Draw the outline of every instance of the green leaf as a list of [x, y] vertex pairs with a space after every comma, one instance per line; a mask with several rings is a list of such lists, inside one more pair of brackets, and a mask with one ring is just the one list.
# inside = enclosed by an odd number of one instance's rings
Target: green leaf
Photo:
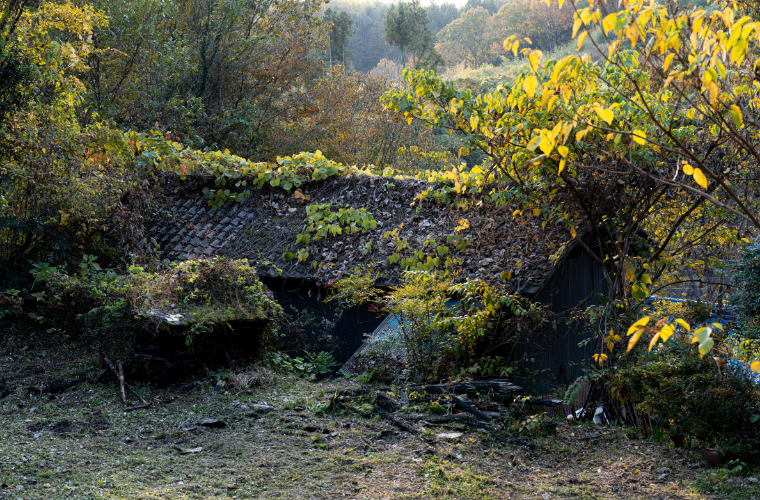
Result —
[[704, 342], [699, 344], [699, 352], [701, 356], [703, 356], [709, 352], [712, 348], [714, 344], [714, 343], [713, 339], [709, 338]]

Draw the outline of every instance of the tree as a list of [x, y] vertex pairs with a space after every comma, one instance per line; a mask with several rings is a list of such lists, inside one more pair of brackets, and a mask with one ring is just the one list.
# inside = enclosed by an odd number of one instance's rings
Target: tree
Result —
[[426, 11], [420, 5], [418, 0], [413, 0], [409, 2], [400, 1], [398, 6], [393, 5], [388, 9], [384, 23], [385, 30], [384, 37], [387, 43], [397, 46], [400, 50], [402, 63], [405, 64], [407, 53], [412, 52], [411, 67], [415, 67], [415, 56], [419, 57], [420, 61], [427, 67], [434, 67], [440, 64], [442, 60], [436, 51], [432, 46], [433, 38], [427, 27], [428, 21]]
[[120, 133], [100, 123], [87, 127], [78, 122], [78, 111], [86, 91], [81, 79], [89, 70], [86, 62], [96, 49], [93, 45], [93, 31], [108, 24], [103, 15], [91, 7], [43, 2], [33, 8], [28, 7], [14, 13], [14, 31], [3, 48], [24, 69], [13, 89], [14, 106], [0, 125], [0, 137], [4, 144], [0, 152], [0, 280], [19, 288], [31, 263], [44, 263], [67, 266], [79, 261], [83, 253], [97, 247], [118, 253], [105, 238], [116, 233], [122, 220], [119, 214], [134, 193], [139, 198], [139, 189], [133, 192], [137, 178], [148, 173], [134, 168]]
[[501, 38], [500, 42], [512, 35], [523, 41], [526, 37], [532, 41], [531, 47], [547, 52], [554, 51], [559, 46], [571, 40], [574, 12], [570, 4], [565, 4], [561, 7], [555, 3], [548, 5], [542, 0], [512, 0], [503, 5], [494, 17], [494, 32]]
[[[289, 131], [290, 142], [284, 145], [284, 151], [304, 151], [321, 150], [327, 157], [348, 165], [373, 165], [381, 169], [392, 166], [404, 172], [414, 172], [427, 168], [440, 169], [447, 159], [451, 159], [437, 143], [430, 129], [419, 124], [394, 119], [383, 108], [380, 98], [385, 90], [392, 85], [386, 77], [369, 75], [359, 72], [347, 74], [344, 68], [338, 67], [321, 78], [312, 82], [312, 97], [321, 104], [307, 119], [293, 124]], [[413, 158], [400, 152], [403, 148], [406, 152], [411, 149], [419, 153]]]
[[473, 9], [479, 8], [483, 8], [487, 11], [489, 15], [495, 14], [499, 9], [495, 0], [468, 0], [466, 4], [462, 8], [461, 12], [465, 13]]
[[[476, 68], [484, 64], [494, 62], [494, 52], [491, 47], [500, 40], [493, 35], [499, 36], [493, 30], [493, 19], [483, 7], [477, 7], [466, 12], [459, 18], [455, 20], [440, 31], [437, 38], [439, 42], [436, 47], [446, 60], [447, 65], [452, 66], [462, 62], [468, 67]], [[502, 49], [498, 43], [497, 48]]]
[[28, 0], [1, 0], [0, 5], [0, 123], [17, 108], [20, 103], [21, 97], [20, 85], [23, 80], [26, 70], [24, 65], [13, 48], [12, 38], [15, 32]]
[[94, 54], [90, 61], [93, 71], [87, 74], [89, 108], [128, 127], [144, 130], [158, 125], [173, 132], [189, 145], [200, 148], [209, 147], [228, 148], [246, 156], [271, 159], [279, 154], [278, 140], [287, 134], [287, 124], [309, 112], [312, 105], [305, 83], [318, 76], [321, 70], [317, 56], [326, 52], [328, 31], [320, 16], [321, 1], [221, 0], [140, 0], [136, 1], [95, 2], [111, 19], [109, 30], [98, 30], [95, 40], [98, 47], [105, 49]]
[[346, 50], [348, 42], [355, 32], [353, 28], [354, 23], [351, 17], [345, 12], [336, 12], [329, 8], [325, 12], [323, 19], [330, 29], [329, 42], [330, 58], [330, 65], [332, 66], [333, 61], [340, 61], [343, 66], [345, 66], [346, 56], [350, 58], [351, 52]]
[[570, 41], [572, 32], [574, 12], [570, 4], [560, 6], [552, 2], [549, 6], [544, 0], [526, 0], [528, 10], [525, 20], [527, 31], [525, 35], [533, 41], [533, 47], [546, 52], [552, 52], [561, 45]]
[[[461, 134], [465, 139], [461, 155], [477, 148], [490, 159], [485, 168], [457, 181], [459, 194], [483, 189], [495, 201], [515, 206], [515, 217], [533, 214], [546, 224], [564, 225], [586, 250], [603, 267], [608, 296], [594, 312], [599, 349], [622, 344], [620, 336], [629, 334], [628, 350], [646, 333], [652, 335], [650, 346], [689, 325], [664, 318], [652, 326], [648, 316], [628, 327], [639, 315], [639, 308], [655, 288], [696, 280], [682, 274], [685, 269], [698, 269], [714, 259], [724, 259], [736, 248], [749, 242], [750, 229], [759, 230], [760, 122], [755, 116], [760, 108], [760, 91], [755, 83], [755, 60], [747, 56], [760, 46], [760, 22], [741, 16], [743, 4], [734, 3], [712, 12], [699, 9], [683, 11], [649, 2], [629, 1], [618, 13], [603, 3], [574, 11], [574, 30], [580, 46], [596, 26], [609, 35], [610, 47], [602, 64], [577, 54], [558, 61], [543, 61], [541, 50], [523, 49], [531, 70], [487, 95], [475, 96], [424, 72], [407, 72], [408, 90], [387, 93], [383, 100], [391, 110]], [[702, 356], [711, 350], [713, 324], [694, 330], [693, 337]], [[518, 39], [509, 37], [504, 48], [519, 54]], [[608, 359], [607, 351], [596, 355], [601, 365]], [[610, 328], [623, 330], [619, 337], [609, 335]], [[752, 367], [760, 370], [760, 360]]]
[[440, 30], [460, 16], [459, 9], [454, 4], [448, 3], [444, 3], [440, 5], [433, 1], [426, 9], [427, 16], [429, 20], [428, 28], [433, 35], [437, 35]]

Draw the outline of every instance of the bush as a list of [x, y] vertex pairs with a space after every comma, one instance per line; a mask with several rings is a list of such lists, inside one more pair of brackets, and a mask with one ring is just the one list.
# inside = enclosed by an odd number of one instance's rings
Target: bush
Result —
[[741, 286], [737, 290], [732, 297], [731, 301], [742, 322], [742, 338], [756, 340], [760, 339], [760, 240], [746, 248], [741, 258], [735, 265], [734, 273], [737, 280]]
[[98, 339], [116, 338], [124, 340], [124, 336], [134, 332], [139, 325], [151, 325], [154, 331], [159, 324], [169, 323], [189, 326], [185, 331], [187, 345], [193, 344], [194, 336], [207, 332], [214, 325], [227, 324], [233, 321], [266, 321], [278, 319], [282, 314], [282, 309], [258, 278], [255, 269], [244, 260], [215, 258], [207, 260], [188, 261], [170, 264], [166, 269], [150, 272], [134, 265], [123, 275], [91, 268], [83, 269], [79, 276], [56, 274], [50, 278], [49, 287], [53, 297], [48, 301], [48, 314], [79, 324], [86, 333]]
[[393, 334], [384, 339], [380, 339], [361, 353], [360, 370], [372, 370], [380, 376], [392, 373], [416, 380], [454, 378], [473, 378], [479, 376], [501, 376], [509, 371], [505, 361], [511, 358], [511, 350], [522, 326], [527, 330], [531, 324], [540, 324], [543, 320], [543, 311], [539, 305], [531, 303], [521, 296], [509, 294], [477, 280], [460, 281], [457, 273], [419, 270], [405, 272], [400, 284], [383, 293], [373, 287], [376, 277], [371, 271], [357, 270], [354, 274], [333, 284], [330, 300], [343, 300], [348, 305], [369, 302], [380, 310], [394, 315], [398, 325]]
[[639, 363], [616, 373], [611, 382], [613, 394], [622, 401], [634, 400], [640, 416], [646, 415], [658, 422], [665, 435], [678, 445], [694, 445], [719, 448], [724, 459], [759, 460], [757, 444], [760, 439], [760, 422], [756, 421], [760, 403], [760, 391], [747, 380], [721, 369], [713, 358], [703, 358], [684, 340], [672, 339], [667, 343], [660, 346], [653, 362], [641, 359]]
[[268, 360], [273, 369], [285, 374], [291, 374], [312, 381], [325, 377], [334, 371], [337, 366], [331, 353], [322, 351], [317, 354], [306, 352], [306, 359], [299, 357], [292, 357], [284, 353], [277, 352], [271, 355]]

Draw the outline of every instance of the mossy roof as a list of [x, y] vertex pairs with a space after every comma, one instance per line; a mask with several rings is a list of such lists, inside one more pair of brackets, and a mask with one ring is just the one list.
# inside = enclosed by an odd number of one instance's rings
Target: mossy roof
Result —
[[[543, 225], [544, 220], [528, 211], [514, 218], [515, 205], [498, 206], [476, 195], [468, 209], [458, 209], [452, 204], [418, 200], [417, 196], [431, 186], [429, 182], [413, 179], [390, 179], [365, 175], [335, 177], [302, 185], [300, 191], [309, 201], [304, 201], [279, 188], [252, 189], [251, 198], [241, 202], [229, 201], [219, 208], [212, 208], [201, 190], [206, 184], [204, 178], [182, 182], [166, 196], [163, 210], [153, 221], [147, 232], [148, 239], [158, 245], [160, 257], [172, 260], [197, 259], [216, 255], [248, 259], [257, 266], [260, 275], [315, 280], [325, 282], [348, 274], [358, 265], [371, 264], [384, 274], [383, 284], [394, 284], [402, 272], [400, 265], [389, 263], [389, 257], [398, 252], [396, 244], [383, 233], [399, 228], [398, 237], [408, 239], [410, 249], [400, 252], [402, 257], [411, 257], [414, 251], [422, 250], [424, 241], [432, 239], [439, 245], [449, 247], [446, 257], [458, 258], [463, 263], [455, 266], [465, 277], [478, 278], [490, 283], [500, 282], [503, 271], [510, 272], [509, 289], [534, 294], [552, 274], [554, 266], [549, 257], [563, 244], [567, 255], [574, 240], [566, 227], [554, 224]], [[296, 235], [305, 232], [306, 205], [331, 202], [334, 210], [347, 206], [369, 210], [377, 222], [377, 227], [364, 233], [340, 234], [309, 243], [309, 259], [303, 262], [282, 259], [287, 246], [293, 252], [302, 246], [296, 244]], [[460, 251], [447, 242], [447, 236], [458, 234], [469, 239], [469, 247]], [[470, 222], [467, 229], [456, 231], [463, 218]], [[372, 247], [369, 253], [362, 253], [368, 241]]]

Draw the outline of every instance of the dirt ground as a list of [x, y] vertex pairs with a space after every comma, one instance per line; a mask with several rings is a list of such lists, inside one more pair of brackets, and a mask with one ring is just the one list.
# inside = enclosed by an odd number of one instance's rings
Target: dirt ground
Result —
[[[115, 381], [95, 382], [102, 371], [93, 352], [80, 347], [36, 344], [0, 353], [0, 499], [129, 499], [240, 498], [333, 499], [433, 498], [472, 499], [745, 499], [760, 498], [760, 483], [746, 467], [741, 473], [707, 467], [699, 451], [676, 449], [638, 438], [628, 429], [558, 421], [557, 432], [550, 436], [526, 436], [511, 443], [457, 426], [424, 426], [420, 437], [400, 431], [386, 421], [322, 411], [334, 390], [360, 386], [355, 380], [337, 380], [315, 383], [280, 375], [262, 386], [243, 391], [230, 385], [217, 387], [217, 381], [244, 369], [204, 374], [168, 389], [137, 383], [134, 388], [153, 404], [150, 408], [124, 412]], [[59, 393], [40, 393], [37, 389], [82, 378], [86, 379]], [[253, 411], [254, 403], [274, 406], [271, 412]], [[217, 428], [198, 425], [203, 419], [218, 419]]]

